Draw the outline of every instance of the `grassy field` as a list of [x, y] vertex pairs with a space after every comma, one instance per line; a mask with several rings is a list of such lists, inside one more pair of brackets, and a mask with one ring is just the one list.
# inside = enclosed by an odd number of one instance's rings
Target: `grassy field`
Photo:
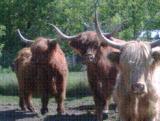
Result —
[[[86, 72], [69, 72], [67, 91], [67, 95], [70, 96], [82, 96], [89, 95], [90, 93], [90, 89], [88, 88], [88, 84]], [[15, 73], [8, 69], [4, 69], [0, 71], [0, 95], [18, 95], [18, 90], [17, 79]]]

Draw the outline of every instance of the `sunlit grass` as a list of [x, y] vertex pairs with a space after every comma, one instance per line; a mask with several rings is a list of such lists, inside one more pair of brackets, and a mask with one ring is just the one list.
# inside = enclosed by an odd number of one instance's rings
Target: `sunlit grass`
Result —
[[[88, 84], [86, 72], [69, 72], [69, 75], [67, 85], [67, 95], [72, 96], [82, 96], [90, 94], [90, 90], [88, 86]], [[5, 70], [6, 71], [0, 71], [0, 95], [18, 95], [18, 89], [17, 80], [16, 76], [14, 72]]]
[[18, 93], [18, 88], [17, 81], [15, 73], [11, 72], [1, 72], [0, 75], [0, 94], [7, 95], [17, 95]]

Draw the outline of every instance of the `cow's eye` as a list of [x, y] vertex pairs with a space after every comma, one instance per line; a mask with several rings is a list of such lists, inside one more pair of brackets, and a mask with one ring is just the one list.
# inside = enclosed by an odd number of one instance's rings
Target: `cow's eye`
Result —
[[152, 65], [155, 59], [153, 58], [152, 57], [149, 63], [149, 65]]
[[83, 49], [81, 52], [82, 55], [85, 55], [86, 53], [85, 49], [84, 51]]
[[99, 47], [96, 45], [95, 44], [94, 49], [97, 49]]

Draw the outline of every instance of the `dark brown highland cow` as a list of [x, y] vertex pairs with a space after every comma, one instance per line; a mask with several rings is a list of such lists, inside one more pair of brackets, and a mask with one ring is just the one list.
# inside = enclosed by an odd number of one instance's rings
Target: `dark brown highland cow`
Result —
[[30, 40], [28, 40], [22, 36], [19, 30], [18, 31], [18, 32], [21, 38], [25, 43], [30, 44], [30, 47], [22, 49], [18, 54], [18, 55], [15, 60], [15, 64], [14, 65], [19, 84], [20, 102], [20, 106], [23, 111], [25, 108], [25, 103], [30, 111], [34, 111], [34, 109], [31, 103], [32, 91], [38, 92], [37, 91], [42, 95], [41, 99], [42, 103], [41, 113], [44, 114], [49, 111], [47, 107], [49, 99], [49, 95], [54, 95], [57, 103], [57, 112], [59, 113], [63, 113], [64, 111], [64, 101], [66, 94], [67, 79], [68, 71], [68, 67], [65, 56], [58, 43], [53, 41], [50, 39], [42, 37], [37, 38], [34, 42]]
[[[103, 42], [100, 42], [96, 33], [97, 32], [91, 31], [86, 31], [74, 36], [68, 36], [61, 32], [56, 26], [52, 25], [54, 28], [56, 32], [61, 39], [68, 40], [70, 46], [74, 49], [76, 53], [80, 54], [80, 56], [82, 56], [87, 67], [87, 71], [89, 84], [92, 92], [96, 108], [96, 112], [98, 121], [101, 121], [102, 119], [102, 114], [104, 113], [108, 113], [108, 100], [110, 99], [115, 83], [117, 72], [116, 66], [112, 64], [107, 58], [108, 55], [112, 52], [117, 52], [118, 50], [113, 48], [109, 46]], [[113, 35], [111, 34], [105, 34], [105, 36], [110, 38]], [[115, 39], [116, 42], [123, 43], [123, 41], [121, 40]]]
[[[97, 34], [100, 39], [100, 40], [113, 47], [120, 50], [120, 52], [114, 53], [117, 57], [114, 59], [112, 59], [117, 67], [119, 71], [118, 72], [116, 84], [114, 92], [114, 98], [118, 106], [119, 113], [121, 121], [160, 121], [160, 107], [159, 109], [160, 103], [160, 49], [155, 46], [160, 46], [160, 40], [159, 40], [152, 42], [135, 41], [135, 40], [127, 42], [122, 45], [116, 42], [114, 42], [104, 36], [103, 35], [101, 31], [96, 16], [96, 22], [95, 22]], [[156, 47], [157, 49], [154, 48]]]

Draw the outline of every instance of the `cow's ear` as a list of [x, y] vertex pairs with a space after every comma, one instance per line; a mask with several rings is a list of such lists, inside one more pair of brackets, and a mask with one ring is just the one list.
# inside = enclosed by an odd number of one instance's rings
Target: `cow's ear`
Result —
[[154, 62], [160, 61], [160, 52], [158, 51], [153, 51], [152, 53], [152, 57], [154, 60]]
[[72, 41], [68, 43], [70, 44], [69, 45], [74, 51], [74, 52], [80, 55], [81, 55], [81, 48], [80, 50], [81, 43], [79, 43], [76, 41]]
[[153, 62], [155, 62], [160, 61], [160, 47], [158, 46], [153, 48], [152, 49], [152, 54]]
[[70, 47], [75, 48], [76, 48], [76, 43], [71, 41], [68, 42], [68, 43]]
[[56, 45], [59, 43], [55, 41], [49, 41], [48, 44], [49, 50], [51, 50], [56, 47]]
[[111, 62], [115, 64], [119, 64], [120, 56], [120, 52], [111, 52], [108, 56], [108, 58]]
[[108, 45], [107, 43], [103, 42], [101, 42], [100, 46], [105, 47], [109, 46]]

